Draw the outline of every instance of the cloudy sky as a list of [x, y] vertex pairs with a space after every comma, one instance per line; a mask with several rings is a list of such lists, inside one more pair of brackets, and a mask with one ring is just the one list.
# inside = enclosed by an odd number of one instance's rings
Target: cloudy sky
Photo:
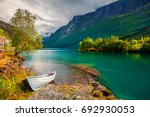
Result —
[[38, 32], [43, 33], [49, 32], [53, 32], [59, 28], [59, 27], [67, 24], [69, 20], [70, 20], [76, 15], [81, 15], [95, 10], [101, 6], [108, 4], [117, 0], [0, 0], [0, 20], [2, 20], [6, 22], [9, 22], [10, 19], [16, 11], [16, 9], [20, 8], [29, 10], [30, 12], [35, 14], [38, 18], [37, 22], [36, 20], [36, 25]]

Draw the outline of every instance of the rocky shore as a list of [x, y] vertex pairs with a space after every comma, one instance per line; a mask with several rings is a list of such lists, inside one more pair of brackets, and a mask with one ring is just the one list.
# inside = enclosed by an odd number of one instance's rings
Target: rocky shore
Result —
[[[93, 68], [87, 66], [79, 65], [71, 65], [72, 69], [74, 69], [74, 77], [78, 78], [77, 79], [77, 81], [75, 83], [71, 84], [54, 84], [56, 83], [49, 84], [38, 91], [33, 93], [34, 94], [27, 99], [31, 100], [113, 100], [117, 99], [112, 93], [112, 92], [100, 84], [96, 81], [94, 80], [98, 77], [100, 77], [100, 75], [98, 71], [97, 71]], [[80, 82], [80, 78], [82, 79]]]
[[[75, 79], [73, 82], [59, 83], [55, 82], [47, 85], [38, 91], [34, 92], [31, 92], [28, 87], [25, 86], [22, 81], [23, 81], [25, 77], [33, 75], [31, 71], [27, 70], [27, 69], [22, 67], [22, 64], [24, 60], [24, 58], [20, 56], [15, 57], [15, 56], [5, 54], [1, 54], [0, 59], [0, 88], [1, 86], [0, 95], [0, 99], [19, 99], [40, 100], [114, 100], [116, 99], [110, 91], [96, 81], [96, 78], [100, 77], [100, 73], [95, 69], [85, 65], [72, 65], [68, 66], [70, 71], [72, 75], [68, 77]], [[58, 77], [60, 77], [59, 74]]]

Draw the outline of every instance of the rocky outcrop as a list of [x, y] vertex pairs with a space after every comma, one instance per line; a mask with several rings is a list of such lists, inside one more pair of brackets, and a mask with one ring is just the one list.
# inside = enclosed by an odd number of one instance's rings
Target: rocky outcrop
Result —
[[109, 90], [108, 90], [104, 87], [98, 84], [96, 88], [90, 84], [85, 85], [81, 84], [67, 85], [57, 85], [52, 84], [48, 85], [32, 95], [32, 96], [29, 97], [29, 100], [112, 100], [116, 99]]
[[87, 66], [79, 65], [73, 65], [71, 66], [75, 68], [73, 69], [78, 69], [83, 71], [88, 74], [94, 77], [100, 77], [100, 73], [95, 69]]

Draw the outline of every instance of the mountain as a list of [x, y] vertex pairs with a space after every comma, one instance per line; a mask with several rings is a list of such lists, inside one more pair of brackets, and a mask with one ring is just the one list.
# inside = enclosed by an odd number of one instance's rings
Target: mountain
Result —
[[0, 20], [0, 28], [4, 30], [9, 33], [11, 33], [10, 25], [8, 23], [4, 23], [6, 22]]
[[62, 27], [49, 37], [45, 38], [43, 44], [44, 42], [44, 47], [73, 47], [77, 46], [80, 41], [84, 38], [88, 36], [95, 38], [100, 37], [107, 37], [111, 35], [118, 35], [122, 37], [122, 38], [134, 36], [137, 34], [149, 34], [150, 26], [150, 0], [120, 0], [118, 1], [110, 4], [97, 9], [95, 12], [93, 12], [83, 15], [79, 16], [75, 16], [67, 25]]

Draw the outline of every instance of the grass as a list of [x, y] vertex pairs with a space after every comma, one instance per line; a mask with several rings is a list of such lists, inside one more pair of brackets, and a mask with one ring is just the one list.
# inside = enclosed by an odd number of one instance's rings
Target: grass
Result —
[[0, 78], [0, 89], [1, 87], [0, 94], [0, 99], [2, 100], [6, 100], [6, 99], [10, 100], [14, 99], [12, 100], [21, 100], [29, 98], [27, 97], [32, 93], [28, 90], [26, 90], [26, 88], [22, 81], [24, 80], [20, 78], [22, 77], [14, 77], [7, 79], [9, 80], [4, 80], [1, 76]]
[[27, 91], [26, 88], [23, 82], [23, 80], [27, 75], [24, 71], [24, 73], [22, 72], [18, 74], [17, 72], [16, 76], [12, 75], [9, 76], [9, 79], [5, 80], [4, 78], [0, 77], [0, 90], [1, 88], [0, 93], [0, 99], [4, 100], [7, 99], [13, 99], [18, 100], [27, 99], [27, 97], [31, 94], [28, 89]]
[[[11, 99], [18, 100], [27, 99], [27, 97], [31, 94], [29, 90], [27, 89], [26, 88], [25, 84], [23, 82], [24, 79], [28, 76], [32, 74], [32, 73], [27, 70], [27, 69], [22, 67], [22, 66], [19, 65], [20, 60], [21, 61], [19, 57], [17, 57], [13, 56], [13, 53], [9, 53], [11, 52], [7, 53], [3, 53], [0, 55], [4, 56], [0, 59], [0, 67], [1, 71], [0, 72], [0, 99], [2, 100]], [[4, 68], [6, 69], [2, 69], [2, 68]], [[5, 79], [4, 77], [5, 75]]]

